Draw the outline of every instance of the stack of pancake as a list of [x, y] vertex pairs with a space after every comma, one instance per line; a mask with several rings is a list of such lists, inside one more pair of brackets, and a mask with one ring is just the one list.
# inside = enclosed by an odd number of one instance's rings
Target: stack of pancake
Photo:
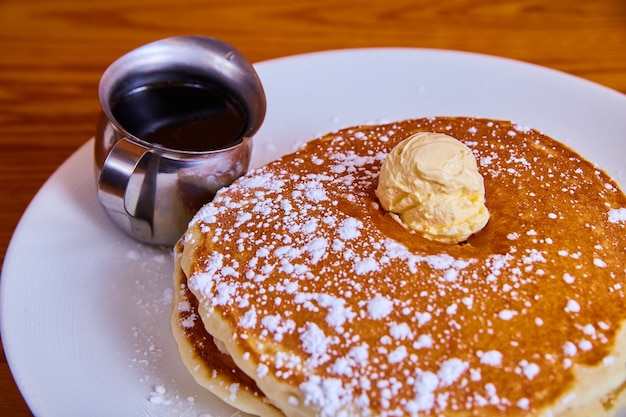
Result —
[[[626, 196], [606, 174], [568, 148], [538, 131], [505, 121], [440, 117], [345, 129], [311, 141], [304, 148], [243, 176], [200, 210], [176, 247], [175, 294], [171, 326], [184, 362], [199, 383], [239, 410], [263, 416], [603, 416], [614, 416], [626, 403]], [[380, 166], [393, 146], [408, 136], [423, 131], [447, 133], [465, 143], [475, 155], [484, 180], [490, 219], [486, 227], [458, 245], [430, 241], [402, 226], [379, 206], [375, 193]]]

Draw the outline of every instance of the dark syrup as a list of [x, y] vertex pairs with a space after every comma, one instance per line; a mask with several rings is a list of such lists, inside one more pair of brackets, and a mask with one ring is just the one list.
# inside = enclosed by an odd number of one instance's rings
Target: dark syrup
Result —
[[241, 106], [230, 96], [208, 86], [190, 83], [162, 83], [136, 88], [124, 94], [112, 105], [111, 110], [114, 117], [127, 131], [137, 137], [170, 149], [185, 151], [207, 151], [225, 148], [239, 142], [247, 126], [247, 117]]

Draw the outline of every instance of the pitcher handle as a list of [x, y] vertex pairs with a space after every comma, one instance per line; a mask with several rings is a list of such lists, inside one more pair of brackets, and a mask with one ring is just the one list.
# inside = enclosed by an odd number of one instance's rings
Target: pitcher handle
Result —
[[102, 205], [107, 209], [108, 213], [118, 224], [127, 226], [122, 230], [130, 230], [133, 237], [147, 241], [151, 239], [153, 232], [151, 223], [145, 219], [137, 217], [128, 208], [128, 190], [131, 177], [138, 169], [141, 160], [149, 153], [149, 149], [126, 138], [122, 138], [114, 144], [104, 161], [98, 182], [98, 197]]

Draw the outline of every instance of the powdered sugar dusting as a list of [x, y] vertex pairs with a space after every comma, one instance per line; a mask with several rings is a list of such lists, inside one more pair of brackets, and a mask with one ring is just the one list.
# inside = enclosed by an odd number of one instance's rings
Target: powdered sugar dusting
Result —
[[[193, 417], [197, 417], [203, 409], [207, 409], [210, 402], [201, 386], [196, 386], [191, 376], [180, 372], [179, 352], [171, 334], [170, 321], [174, 291], [171, 280], [174, 261], [171, 249], [144, 245], [127, 240], [119, 244], [119, 248], [128, 248], [124, 257], [120, 258], [119, 270], [124, 272], [118, 277], [108, 271], [111, 288], [102, 294], [102, 301], [107, 310], [115, 312], [115, 332], [122, 332], [124, 343], [112, 344], [113, 354], [128, 361], [115, 371], [127, 376], [133, 384], [129, 386], [125, 395], [150, 415], [158, 415], [162, 414]], [[182, 326], [192, 327], [199, 317], [193, 313], [183, 321]], [[191, 313], [192, 309], [188, 302], [182, 302], [174, 306], [179, 310]], [[115, 260], [111, 257], [107, 268], [116, 271]], [[141, 392], [140, 398], [135, 397], [137, 391]], [[98, 331], [112, 331], [104, 327]]]
[[[465, 245], [440, 247], [415, 239], [396, 239], [402, 228], [382, 213], [373, 192], [380, 165], [392, 145], [405, 136], [404, 127], [397, 124], [334, 133], [280, 163], [264, 166], [217, 195], [214, 202], [201, 210], [194, 221], [213, 244], [189, 279], [190, 289], [201, 299], [209, 313], [227, 311], [238, 319], [232, 337], [242, 344], [259, 333], [263, 355], [246, 357], [260, 382], [273, 378], [297, 383], [304, 402], [322, 416], [340, 415], [351, 407], [365, 415], [372, 406], [384, 416], [431, 414], [494, 407], [504, 415], [510, 409], [532, 410], [537, 400], [533, 386], [551, 384], [550, 372], [567, 372], [578, 359], [612, 337], [615, 329], [601, 326], [594, 318], [582, 290], [590, 271], [604, 279], [593, 296], [614, 304], [624, 300], [624, 290], [616, 277], [624, 276], [610, 249], [621, 242], [606, 244], [596, 226], [549, 204], [556, 198], [575, 203], [580, 185], [591, 176], [601, 185], [603, 199], [615, 198], [617, 191], [597, 170], [546, 140], [525, 126], [491, 122], [485, 127], [466, 120], [440, 124], [433, 118], [411, 128], [458, 132], [477, 158], [490, 198], [515, 208], [492, 217], [489, 239], [470, 241]], [[547, 332], [555, 325], [568, 326], [567, 340], [558, 340], [544, 352], [522, 340], [528, 328]], [[624, 231], [624, 210], [621, 204], [604, 205], [605, 226]], [[575, 243], [560, 225], [570, 222], [581, 226], [580, 239], [590, 242], [591, 252]], [[487, 256], [472, 250], [473, 245], [491, 245]], [[505, 192], [489, 194], [489, 185], [501, 183]], [[520, 389], [505, 389], [496, 382], [505, 379]], [[574, 167], [555, 165], [560, 158], [570, 158]], [[519, 192], [531, 198], [518, 201], [510, 197]], [[295, 346], [294, 351], [282, 351], [283, 346]], [[500, 228], [514, 223], [514, 230]]]
[[367, 310], [370, 316], [374, 319], [381, 319], [386, 317], [392, 312], [393, 308], [393, 304], [391, 300], [378, 294], [367, 304]]
[[621, 208], [617, 209], [610, 209], [608, 213], [609, 221], [613, 223], [624, 222], [626, 222], [626, 208]]

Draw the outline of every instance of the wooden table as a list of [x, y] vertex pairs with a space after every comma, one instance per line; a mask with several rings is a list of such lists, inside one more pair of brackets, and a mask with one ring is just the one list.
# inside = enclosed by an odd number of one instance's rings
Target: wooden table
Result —
[[[626, 93], [626, 2], [622, 0], [457, 0], [443, 1], [421, 0], [341, 0], [336, 2], [315, 0], [234, 0], [230, 1], [200, 0], [0, 0], [0, 250], [2, 262], [12, 234], [24, 210], [37, 191], [58, 166], [93, 134], [99, 109], [96, 93], [99, 77], [108, 64], [127, 51], [150, 41], [176, 35], [199, 34], [220, 38], [234, 45], [253, 62], [307, 52], [342, 48], [399, 46], [463, 50], [507, 57], [542, 65], [573, 74]], [[31, 415], [13, 380], [4, 356], [0, 354], [0, 415], [24, 416]]]

